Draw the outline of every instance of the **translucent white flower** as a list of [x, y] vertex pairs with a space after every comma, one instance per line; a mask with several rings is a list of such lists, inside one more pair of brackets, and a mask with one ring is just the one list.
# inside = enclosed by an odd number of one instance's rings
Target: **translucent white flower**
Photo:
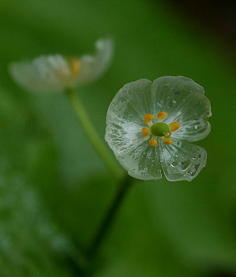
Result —
[[113, 53], [113, 43], [111, 39], [107, 38], [96, 41], [96, 51], [94, 55], [84, 55], [79, 58], [75, 57], [66, 57], [58, 54], [56, 55], [42, 56], [38, 57], [31, 61], [18, 62], [10, 64], [9, 69], [10, 73], [17, 83], [25, 89], [29, 91], [38, 92], [55, 92], [62, 91], [69, 87], [72, 87], [93, 81], [102, 75], [102, 73], [109, 67]]
[[106, 122], [107, 122], [105, 139], [113, 151], [116, 157], [129, 174], [138, 179], [147, 180], [158, 179], [162, 178], [162, 171], [166, 177], [170, 181], [186, 180], [190, 181], [197, 176], [206, 163], [207, 155], [206, 151], [201, 147], [188, 143], [202, 139], [208, 135], [210, 131], [210, 125], [206, 118], [211, 117], [211, 106], [209, 101], [204, 94], [204, 88], [188, 78], [180, 76], [168, 76], [161, 77], [153, 81], [143, 79], [126, 84], [117, 94], [112, 101], [108, 110]]

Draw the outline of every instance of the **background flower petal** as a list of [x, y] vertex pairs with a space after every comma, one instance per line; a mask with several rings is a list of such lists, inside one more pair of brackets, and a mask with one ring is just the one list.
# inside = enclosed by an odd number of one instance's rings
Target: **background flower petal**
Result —
[[205, 165], [207, 158], [207, 152], [201, 147], [186, 142], [180, 141], [175, 139], [173, 144], [166, 145], [161, 142], [160, 145], [161, 150], [160, 151], [162, 168], [164, 173], [166, 177], [169, 181], [174, 181], [185, 180], [190, 181], [195, 178]]
[[41, 56], [37, 58], [32, 61], [18, 62], [10, 64], [9, 70], [11, 75], [18, 84], [25, 89], [31, 92], [53, 92], [62, 91], [68, 82], [70, 77], [70, 69], [68, 64], [66, 60], [60, 55], [53, 55], [51, 56]]
[[112, 59], [114, 46], [113, 44], [113, 40], [109, 38], [104, 38], [106, 39], [101, 39], [97, 41], [96, 42], [96, 51], [95, 55], [83, 55], [80, 59], [80, 71], [77, 79], [77, 83], [84, 83], [92, 81], [98, 78], [102, 73], [106, 71], [110, 64]]
[[204, 94], [204, 88], [189, 78], [180, 76], [166, 76], [154, 80], [152, 87], [152, 96], [155, 102], [155, 110], [160, 111], [164, 111], [168, 113], [168, 117], [165, 121], [169, 123], [173, 121], [179, 121], [181, 124], [181, 128], [177, 131], [173, 133], [173, 137], [190, 141], [196, 141], [202, 139], [208, 135], [210, 131], [210, 125], [207, 121], [207, 119], [211, 114], [211, 107], [210, 102]]

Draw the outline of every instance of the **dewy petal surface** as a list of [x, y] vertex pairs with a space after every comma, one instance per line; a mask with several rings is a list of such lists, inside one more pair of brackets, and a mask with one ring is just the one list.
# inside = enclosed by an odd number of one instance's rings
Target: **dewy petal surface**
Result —
[[190, 181], [195, 178], [204, 166], [205, 166], [207, 158], [207, 154], [205, 150], [201, 147], [185, 142], [175, 139], [173, 144], [165, 145], [164, 143], [160, 143], [160, 149], [161, 161], [162, 167], [164, 174], [169, 181], [176, 181], [185, 180]]
[[144, 79], [129, 83], [122, 88], [121, 88], [112, 101], [108, 109], [106, 123], [107, 121], [106, 134], [105, 139], [113, 151], [116, 157], [122, 165], [128, 172], [132, 176], [136, 178], [145, 180], [161, 178], [161, 173], [159, 157], [159, 148], [149, 146], [147, 142], [148, 137], [144, 137], [141, 133], [141, 130], [144, 126], [143, 115], [153, 110], [153, 103], [151, 100], [151, 86], [152, 82], [148, 80]]
[[113, 99], [108, 109], [106, 120], [107, 125], [106, 130], [106, 134], [105, 138], [107, 142], [115, 154], [120, 154], [125, 153], [131, 149], [135, 148], [145, 140], [148, 138], [143, 137], [140, 130], [144, 127], [143, 116], [150, 109], [152, 104], [149, 100], [151, 91], [151, 81], [144, 79], [129, 83], [120, 89], [119, 91]]
[[42, 56], [37, 58], [32, 61], [18, 62], [10, 64], [9, 70], [11, 74], [17, 83], [24, 88], [29, 91], [38, 92], [47, 92], [62, 91], [68, 82], [70, 75], [70, 69], [68, 64], [66, 60], [60, 55], [54, 55], [50, 56]]
[[[152, 102], [150, 98], [151, 94], [151, 86], [152, 82], [146, 79], [142, 79], [137, 81], [129, 83], [122, 87], [115, 96], [112, 101], [108, 109], [106, 121], [107, 121], [106, 138], [108, 143], [115, 152], [119, 150], [116, 148], [116, 144], [113, 140], [113, 135], [117, 133], [117, 129], [122, 129], [127, 133], [127, 128], [126, 124], [129, 124], [131, 126], [136, 124], [139, 129], [139, 133], [144, 124], [143, 118], [144, 114], [150, 113], [152, 110]], [[126, 144], [129, 137], [124, 137], [119, 134], [119, 138], [122, 142]], [[112, 136], [112, 138], [109, 137]]]
[[162, 178], [161, 169], [159, 150], [159, 149], [160, 148], [156, 147], [149, 146], [147, 142], [146, 141], [141, 144], [135, 148], [133, 148], [126, 152], [121, 155], [116, 156], [119, 161], [123, 167], [127, 170], [129, 175], [135, 178], [143, 180], [147, 180], [160, 179]]
[[166, 121], [168, 123], [175, 121], [180, 122], [181, 128], [172, 134], [175, 139], [176, 138], [191, 141], [197, 141], [207, 136], [210, 131], [210, 125], [207, 119], [211, 114], [211, 106], [209, 100], [204, 94], [204, 88], [189, 78], [180, 76], [164, 76], [166, 77], [161, 77], [153, 81], [152, 88], [152, 97], [155, 103], [155, 110], [160, 111], [164, 111], [168, 113]]
[[111, 62], [113, 54], [113, 50], [114, 46], [113, 44], [113, 40], [109, 38], [104, 38], [106, 39], [101, 39], [97, 41], [96, 42], [96, 53], [93, 55], [83, 55], [80, 59], [80, 71], [77, 79], [77, 83], [80, 84], [92, 81], [98, 78], [101, 74], [105, 72], [109, 66]]

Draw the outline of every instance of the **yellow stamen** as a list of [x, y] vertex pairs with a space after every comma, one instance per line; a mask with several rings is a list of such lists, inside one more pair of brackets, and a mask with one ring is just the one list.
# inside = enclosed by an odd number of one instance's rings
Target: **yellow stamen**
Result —
[[179, 129], [181, 125], [180, 123], [176, 121], [177, 122], [173, 122], [169, 124], [170, 130], [172, 132], [173, 132]]
[[158, 141], [156, 139], [152, 139], [148, 141], [149, 145], [153, 147], [157, 146], [158, 145]]
[[76, 59], [73, 59], [70, 64], [71, 74], [73, 78], [77, 78], [78, 75], [80, 70], [80, 60]]
[[146, 124], [151, 123], [151, 122], [154, 118], [154, 115], [152, 114], [144, 114], [144, 121]]
[[169, 137], [163, 137], [163, 142], [166, 144], [172, 144], [173, 142], [173, 140]]
[[168, 115], [168, 113], [166, 112], [159, 112], [157, 115], [158, 120], [164, 120]]
[[141, 129], [141, 132], [143, 136], [147, 136], [150, 135], [150, 129], [147, 127], [145, 127]]

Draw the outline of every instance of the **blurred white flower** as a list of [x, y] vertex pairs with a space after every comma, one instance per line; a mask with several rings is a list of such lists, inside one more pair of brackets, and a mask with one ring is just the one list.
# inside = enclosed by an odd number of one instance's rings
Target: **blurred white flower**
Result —
[[202, 148], [196, 145], [188, 143], [202, 139], [208, 135], [210, 131], [210, 125], [206, 118], [211, 117], [211, 106], [209, 101], [204, 94], [204, 88], [188, 78], [179, 76], [168, 76], [158, 78], [152, 82], [148, 80], [143, 79], [126, 84], [117, 94], [112, 101], [107, 113], [106, 141], [114, 152], [115, 156], [132, 177], [144, 180], [158, 179], [162, 178], [162, 171], [166, 177], [170, 181], [186, 180], [190, 181], [197, 176], [206, 163], [207, 155], [206, 151]]
[[69, 58], [58, 54], [56, 55], [42, 56], [38, 57], [31, 61], [16, 62], [9, 65], [9, 69], [10, 73], [14, 79], [20, 86], [29, 91], [38, 92], [56, 92], [65, 90], [67, 88], [78, 86], [95, 80], [101, 76], [107, 69], [111, 61], [113, 53], [113, 41], [108, 38], [96, 41], [96, 51], [94, 55], [84, 55], [78, 58], [74, 57]]

